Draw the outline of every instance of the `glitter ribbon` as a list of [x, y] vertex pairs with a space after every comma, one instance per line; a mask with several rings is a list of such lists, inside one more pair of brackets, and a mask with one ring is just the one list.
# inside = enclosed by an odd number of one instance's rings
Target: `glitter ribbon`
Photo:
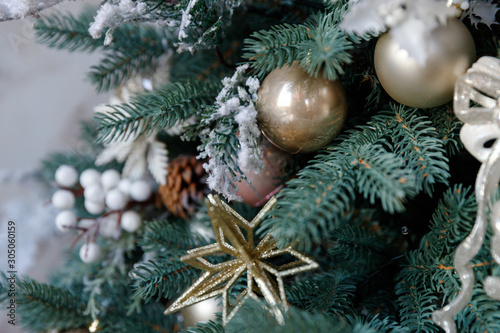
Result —
[[[500, 60], [493, 57], [482, 57], [458, 80], [455, 87], [454, 110], [457, 117], [465, 123], [460, 133], [461, 140], [468, 151], [482, 163], [476, 179], [475, 189], [478, 208], [475, 224], [471, 232], [456, 249], [454, 260], [454, 265], [462, 284], [462, 289], [455, 299], [441, 309], [433, 313], [433, 321], [448, 333], [456, 333], [456, 326], [453, 317], [467, 305], [472, 295], [475, 279], [474, 272], [470, 262], [477, 254], [483, 245], [486, 231], [486, 226], [489, 218], [494, 235], [491, 241], [491, 252], [495, 261], [500, 265], [500, 201], [493, 202], [493, 197], [497, 190], [500, 178]], [[500, 300], [500, 278], [493, 276], [488, 276], [483, 282], [484, 289], [487, 295], [496, 300]], [[490, 148], [485, 147], [485, 143], [492, 140], [496, 141]]]

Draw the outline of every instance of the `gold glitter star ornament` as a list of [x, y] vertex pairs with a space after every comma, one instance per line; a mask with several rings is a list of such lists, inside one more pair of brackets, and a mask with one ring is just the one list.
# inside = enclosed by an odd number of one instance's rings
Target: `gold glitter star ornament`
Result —
[[[320, 267], [311, 257], [290, 247], [279, 249], [272, 238], [268, 233], [255, 247], [254, 242], [254, 231], [265, 215], [277, 201], [273, 196], [253, 220], [249, 222], [216, 196], [209, 195], [206, 203], [217, 243], [187, 251], [188, 255], [182, 256], [180, 260], [206, 272], [188, 289], [166, 310], [164, 314], [169, 314], [198, 302], [217, 296], [222, 295], [223, 310], [222, 317], [224, 326], [232, 318], [242, 305], [245, 297], [257, 298], [256, 292], [262, 295], [270, 306], [270, 310], [274, 313], [279, 322], [283, 322], [283, 315], [277, 306], [278, 304], [287, 305], [283, 278], [288, 276]], [[233, 305], [229, 304], [229, 291], [246, 271], [247, 277], [247, 288], [238, 296]], [[285, 254], [289, 254], [298, 260], [279, 266], [274, 265], [264, 260], [280, 256]], [[212, 263], [205, 258], [206, 256], [226, 254], [235, 258], [224, 262]]]

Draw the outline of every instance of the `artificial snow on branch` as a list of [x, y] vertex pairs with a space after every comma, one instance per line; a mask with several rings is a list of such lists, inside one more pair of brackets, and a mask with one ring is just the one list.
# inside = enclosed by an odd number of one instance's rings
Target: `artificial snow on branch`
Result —
[[108, 45], [112, 43], [112, 32], [117, 26], [126, 22], [129, 22], [140, 17], [146, 13], [146, 3], [142, 2], [134, 2], [131, 0], [121, 0], [117, 1], [108, 2], [101, 6], [89, 28], [89, 32], [92, 37], [96, 39], [100, 38], [105, 28], [109, 28], [104, 44]]
[[201, 111], [199, 124], [191, 126], [184, 137], [191, 139], [199, 137], [202, 143], [198, 148], [201, 152], [197, 158], [202, 159], [208, 158], [208, 162], [203, 165], [208, 174], [207, 183], [211, 189], [223, 195], [229, 200], [242, 200], [236, 195], [237, 189], [235, 183], [245, 177], [242, 171], [260, 173], [264, 166], [261, 150], [259, 146], [260, 131], [257, 125], [257, 112], [254, 105], [260, 85], [259, 80], [253, 77], [248, 78], [244, 75], [250, 64], [246, 64], [238, 67], [232, 77], [227, 77], [222, 80], [223, 86], [213, 106], [206, 107]]
[[30, 15], [35, 16], [41, 11], [47, 8], [55, 5], [64, 1], [65, 0], [46, 0], [42, 1], [38, 0], [2, 0], [0, 3], [0, 21], [4, 21], [17, 19], [21, 19], [25, 17]]

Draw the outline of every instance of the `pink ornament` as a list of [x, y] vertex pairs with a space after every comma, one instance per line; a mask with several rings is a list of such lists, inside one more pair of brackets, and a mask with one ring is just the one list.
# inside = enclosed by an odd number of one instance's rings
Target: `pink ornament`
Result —
[[252, 172], [246, 172], [243, 170], [250, 183], [245, 180], [236, 183], [238, 190], [237, 195], [241, 197], [245, 203], [254, 206], [260, 206], [265, 203], [281, 183], [281, 179], [284, 175], [284, 165], [291, 161], [292, 155], [282, 150], [277, 148], [264, 138], [261, 143], [265, 165], [265, 166], [259, 175]]

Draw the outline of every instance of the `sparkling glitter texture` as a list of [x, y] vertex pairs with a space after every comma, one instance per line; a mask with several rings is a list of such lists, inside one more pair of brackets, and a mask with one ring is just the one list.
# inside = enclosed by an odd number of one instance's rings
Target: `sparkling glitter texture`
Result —
[[[486, 230], [486, 225], [489, 218], [494, 235], [491, 241], [491, 253], [496, 262], [500, 265], [500, 201], [493, 202], [493, 196], [497, 190], [500, 178], [500, 60], [492, 57], [482, 57], [456, 82], [454, 100], [454, 110], [458, 118], [464, 122], [460, 135], [462, 141], [467, 150], [482, 163], [476, 179], [475, 187], [478, 210], [475, 224], [471, 232], [467, 237], [456, 249], [454, 260], [454, 265], [462, 283], [461, 291], [454, 300], [440, 310], [433, 312], [433, 320], [448, 333], [456, 333], [456, 326], [453, 317], [467, 305], [472, 295], [475, 277], [470, 262], [477, 254], [483, 244]], [[500, 279], [492, 276], [486, 278], [483, 284], [486, 293], [495, 300], [500, 300]], [[497, 141], [489, 148], [485, 148], [484, 144], [493, 139]]]
[[[266, 213], [270, 210], [277, 200], [273, 196], [252, 221], [248, 222], [225, 203], [216, 196], [209, 195], [206, 203], [216, 238], [217, 243], [190, 250], [187, 255], [181, 257], [181, 261], [205, 271], [195, 283], [188, 289], [166, 310], [164, 314], [169, 314], [193, 304], [215, 296], [222, 295], [223, 313], [223, 325], [227, 323], [241, 307], [245, 298], [257, 298], [256, 291], [263, 296], [269, 305], [269, 309], [276, 317], [279, 323], [283, 323], [283, 314], [276, 305], [287, 305], [283, 278], [288, 276], [320, 267], [315, 261], [305, 254], [288, 247], [280, 250], [272, 238], [268, 233], [255, 247], [254, 242], [254, 232]], [[246, 271], [247, 275], [247, 288], [238, 296], [233, 304], [229, 304], [229, 291], [236, 282]], [[298, 260], [280, 266], [276, 266], [264, 260], [275, 257], [288, 254], [296, 258]], [[235, 258], [218, 264], [213, 264], [204, 257], [208, 256], [226, 254]]]

